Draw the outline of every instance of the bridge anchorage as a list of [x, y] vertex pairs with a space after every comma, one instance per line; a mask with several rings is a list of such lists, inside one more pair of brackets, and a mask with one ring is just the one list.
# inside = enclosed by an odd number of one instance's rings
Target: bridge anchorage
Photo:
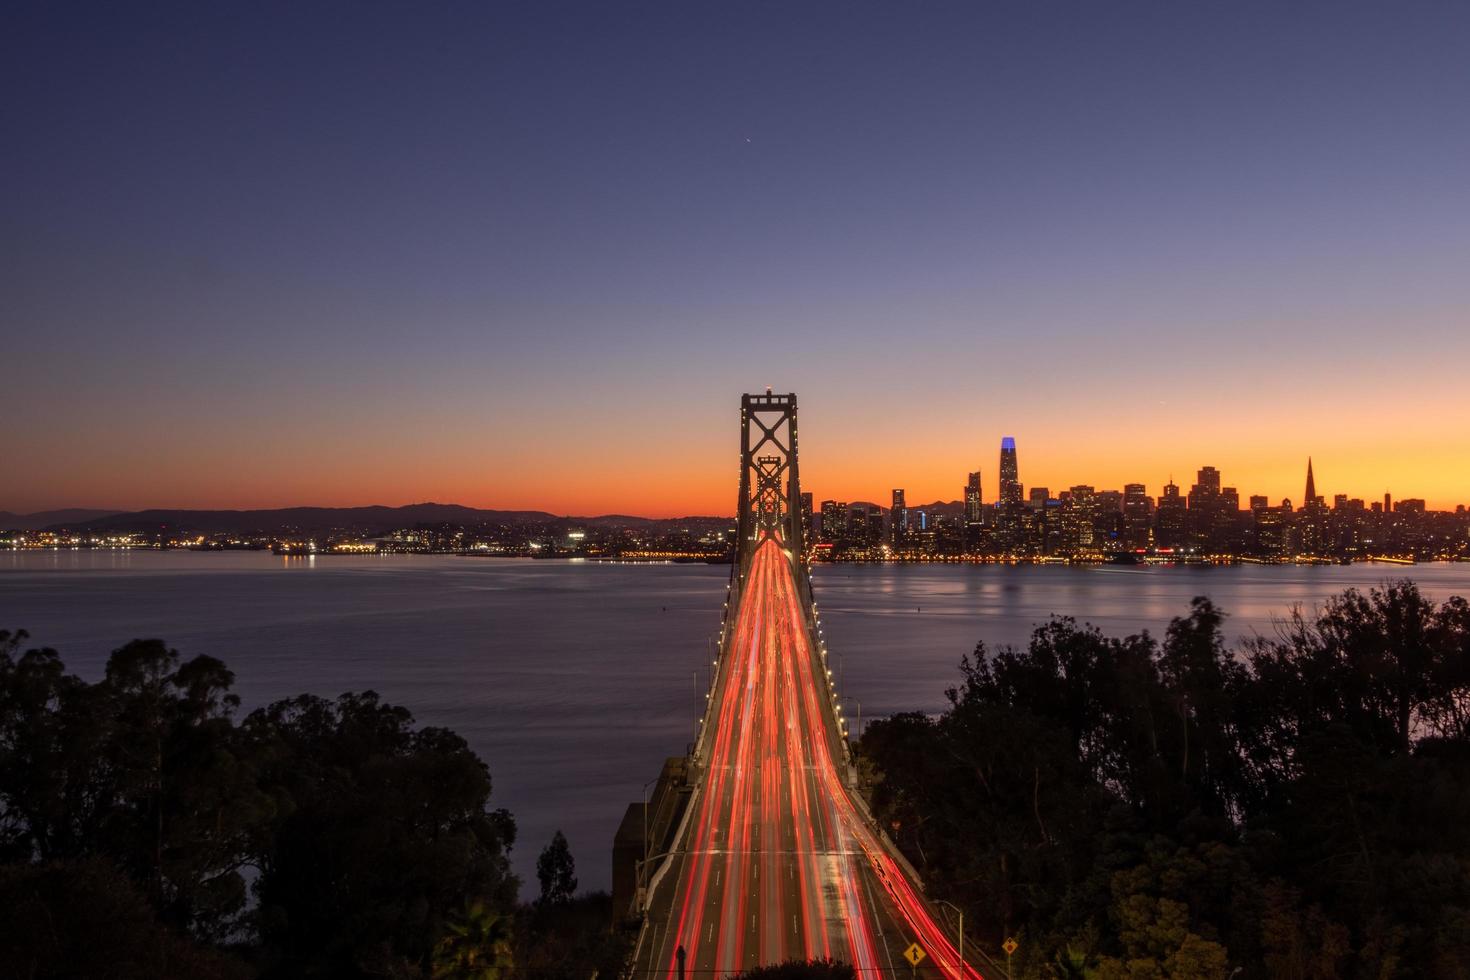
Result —
[[[629, 807], [615, 845], [615, 893], [643, 918], [631, 975], [668, 980], [716, 980], [755, 967], [789, 960], [828, 957], [853, 964], [861, 980], [887, 976], [981, 980], [972, 955], [924, 897], [916, 874], [874, 822], [852, 783], [845, 730], [818, 626], [804, 550], [795, 395], [770, 393], [742, 396], [737, 546], [720, 646], [701, 730], [689, 758], [669, 760], [651, 800]], [[902, 957], [915, 942], [926, 953], [915, 968]]]

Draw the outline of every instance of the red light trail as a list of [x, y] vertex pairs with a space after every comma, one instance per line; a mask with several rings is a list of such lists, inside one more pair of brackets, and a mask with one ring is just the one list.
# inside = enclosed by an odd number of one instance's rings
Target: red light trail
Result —
[[705, 724], [706, 767], [681, 844], [658, 895], [649, 930], [638, 963], [646, 972], [678, 977], [677, 948], [686, 950], [685, 974], [690, 977], [722, 977], [760, 965], [827, 956], [851, 963], [862, 978], [915, 972], [899, 955], [914, 941], [928, 954], [916, 972], [960, 980], [981, 980], [975, 968], [965, 965], [899, 864], [852, 797], [843, 779], [841, 734], [829, 694], [829, 676], [807, 628], [792, 560], [773, 538], [762, 543], [753, 555]]

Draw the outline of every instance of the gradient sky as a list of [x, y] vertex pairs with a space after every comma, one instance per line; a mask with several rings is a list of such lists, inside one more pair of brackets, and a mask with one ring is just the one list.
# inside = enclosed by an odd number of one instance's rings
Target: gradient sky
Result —
[[7, 3], [0, 14], [0, 508], [343, 505], [435, 500], [572, 513], [732, 513], [735, 503], [739, 393], [769, 385], [802, 397], [802, 476], [818, 498], [879, 499], [903, 485], [911, 502], [960, 497], [966, 471], [982, 467], [986, 500], [994, 498], [999, 437], [1015, 435], [1026, 485], [1188, 482], [1208, 462], [1243, 492], [1299, 499], [1309, 452], [1323, 494], [1426, 496], [1434, 507], [1470, 502], [1470, 8], [1462, 3], [780, 2], [558, 3], [195, 3]]

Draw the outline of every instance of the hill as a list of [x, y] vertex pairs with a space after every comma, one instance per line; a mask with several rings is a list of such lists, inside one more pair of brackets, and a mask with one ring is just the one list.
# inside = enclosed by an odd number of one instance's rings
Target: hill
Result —
[[107, 517], [120, 512], [116, 510], [101, 509], [69, 508], [24, 514], [0, 511], [0, 529], [9, 530], [35, 530], [60, 525], [71, 526]]
[[690, 517], [663, 519], [613, 515], [589, 517], [565, 517], [542, 511], [477, 509], [460, 505], [429, 502], [398, 507], [374, 506], [341, 508], [313, 507], [249, 510], [152, 509], [134, 512], [108, 513], [83, 520], [62, 519], [44, 527], [90, 532], [152, 531], [163, 528], [204, 533], [297, 533], [341, 529], [370, 533], [435, 524], [467, 525], [578, 524], [609, 528], [672, 529], [683, 527], [703, 528], [728, 524], [729, 517]]

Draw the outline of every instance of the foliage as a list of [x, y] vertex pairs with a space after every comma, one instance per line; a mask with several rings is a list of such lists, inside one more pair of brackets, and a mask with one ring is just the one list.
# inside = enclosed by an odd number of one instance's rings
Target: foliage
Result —
[[636, 937], [636, 930], [613, 929], [612, 897], [604, 891], [577, 896], [555, 903], [538, 902], [523, 908], [519, 917], [516, 947], [517, 975], [532, 980], [586, 980], [591, 977], [616, 977], [622, 975]]
[[[490, 773], [459, 736], [440, 728], [415, 728], [410, 714], [368, 692], [328, 700], [307, 696], [277, 702], [237, 722], [232, 672], [207, 655], [185, 661], [159, 640], [133, 641], [111, 654], [103, 679], [93, 684], [68, 674], [54, 649], [22, 649], [27, 635], [0, 632], [0, 874], [17, 907], [43, 920], [75, 901], [79, 912], [95, 911], [97, 935], [128, 934], [150, 942], [153, 960], [139, 959], [138, 975], [172, 975], [157, 956], [213, 962], [208, 947], [230, 948], [258, 974], [276, 976], [422, 976], [441, 937], [450, 936], [456, 911], [479, 904], [488, 916], [513, 913], [517, 886], [506, 856], [516, 831], [509, 813], [489, 808]], [[8, 937], [31, 965], [26, 975], [128, 975], [130, 943], [119, 940], [116, 971], [66, 967], [79, 953], [66, 941], [13, 928]]]
[[508, 813], [488, 810], [491, 777], [460, 737], [442, 728], [414, 729], [407, 710], [384, 704], [371, 692], [330, 701], [305, 695], [251, 713], [242, 731], [256, 748], [264, 784], [281, 800], [258, 882], [260, 938], [276, 974], [302, 976], [397, 970], [426, 962], [451, 913], [471, 896], [508, 912], [517, 887], [504, 853], [515, 833]]
[[808, 961], [795, 960], [773, 965], [765, 966], [749, 970], [736, 976], [735, 980], [855, 980], [856, 972], [851, 965], [829, 959], [815, 959]]
[[1470, 975], [1470, 604], [1456, 597], [1436, 607], [1408, 582], [1332, 597], [1315, 616], [1296, 611], [1274, 637], [1255, 637], [1238, 650], [1226, 649], [1221, 611], [1202, 597], [1158, 639], [1145, 633], [1118, 639], [1064, 618], [1038, 627], [1026, 649], [975, 649], [942, 717], [901, 715], [871, 724], [860, 746], [874, 812], [937, 892], [966, 907], [966, 919], [994, 949], [1005, 935], [1022, 935], [1017, 975], [1119, 977], [1282, 977]]
[[513, 924], [509, 918], [489, 909], [483, 901], [476, 900], [470, 903], [462, 916], [449, 922], [433, 953], [432, 977], [436, 980], [495, 980], [508, 974], [513, 966], [512, 952]]
[[187, 977], [196, 980], [233, 980], [250, 975], [242, 963], [197, 945], [161, 923], [153, 906], [136, 886], [106, 861], [95, 859], [8, 864], [0, 867], [0, 959], [0, 978], [23, 977], [33, 980], [53, 978], [102, 977], [124, 980]]
[[577, 880], [575, 874], [575, 863], [570, 851], [568, 842], [561, 830], [556, 830], [551, 842], [540, 854], [537, 864], [537, 873], [540, 886], [540, 903], [545, 904], [564, 904], [572, 899], [577, 887]]
[[564, 834], [559, 829], [538, 858], [538, 876], [541, 887], [539, 900], [522, 908], [517, 923], [517, 975], [535, 980], [585, 980], [590, 977], [617, 977], [624, 973], [637, 932], [613, 928], [614, 919], [611, 896], [604, 892], [576, 895], [575, 862]]

